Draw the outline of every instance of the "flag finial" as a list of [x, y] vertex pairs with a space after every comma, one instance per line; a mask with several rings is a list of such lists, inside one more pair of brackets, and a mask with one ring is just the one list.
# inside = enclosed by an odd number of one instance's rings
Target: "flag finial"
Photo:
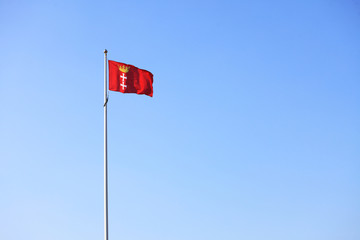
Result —
[[104, 53], [107, 53], [108, 52], [106, 48], [104, 51]]

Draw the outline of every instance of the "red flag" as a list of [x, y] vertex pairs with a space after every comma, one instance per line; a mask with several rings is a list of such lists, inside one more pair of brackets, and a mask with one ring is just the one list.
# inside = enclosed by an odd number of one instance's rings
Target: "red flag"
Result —
[[143, 94], [147, 95], [151, 97], [153, 96], [153, 74], [146, 70], [140, 69], [136, 67], [131, 65], [113, 61], [109, 59], [109, 90], [114, 91], [118, 91], [124, 93], [132, 93]]

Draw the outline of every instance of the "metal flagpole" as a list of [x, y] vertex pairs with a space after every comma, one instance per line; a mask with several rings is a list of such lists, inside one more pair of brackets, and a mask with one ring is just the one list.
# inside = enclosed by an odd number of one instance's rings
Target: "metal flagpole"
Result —
[[108, 99], [107, 94], [107, 51], [105, 48], [104, 53], [104, 240], [108, 240], [108, 191], [107, 162], [107, 103]]

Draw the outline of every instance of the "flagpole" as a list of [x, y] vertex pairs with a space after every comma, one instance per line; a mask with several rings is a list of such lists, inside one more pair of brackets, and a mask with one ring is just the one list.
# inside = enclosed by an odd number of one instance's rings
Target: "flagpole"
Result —
[[108, 240], [108, 188], [107, 165], [107, 100], [108, 102], [107, 95], [107, 51], [105, 48], [104, 53], [104, 240]]

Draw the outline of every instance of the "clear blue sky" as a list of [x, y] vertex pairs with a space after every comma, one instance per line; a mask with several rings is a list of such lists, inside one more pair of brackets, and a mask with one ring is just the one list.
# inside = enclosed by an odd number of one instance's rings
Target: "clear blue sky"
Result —
[[109, 152], [109, 203], [110, 239], [129, 240], [320, 240], [360, 240], [360, 2], [354, 0], [256, 1], [21, 1], [1, 0], [0, 8], [0, 239], [53, 240], [74, 239], [103, 240], [103, 50], [107, 47], [109, 59], [127, 63], [151, 71], [154, 75], [154, 98], [111, 92], [108, 106]]

